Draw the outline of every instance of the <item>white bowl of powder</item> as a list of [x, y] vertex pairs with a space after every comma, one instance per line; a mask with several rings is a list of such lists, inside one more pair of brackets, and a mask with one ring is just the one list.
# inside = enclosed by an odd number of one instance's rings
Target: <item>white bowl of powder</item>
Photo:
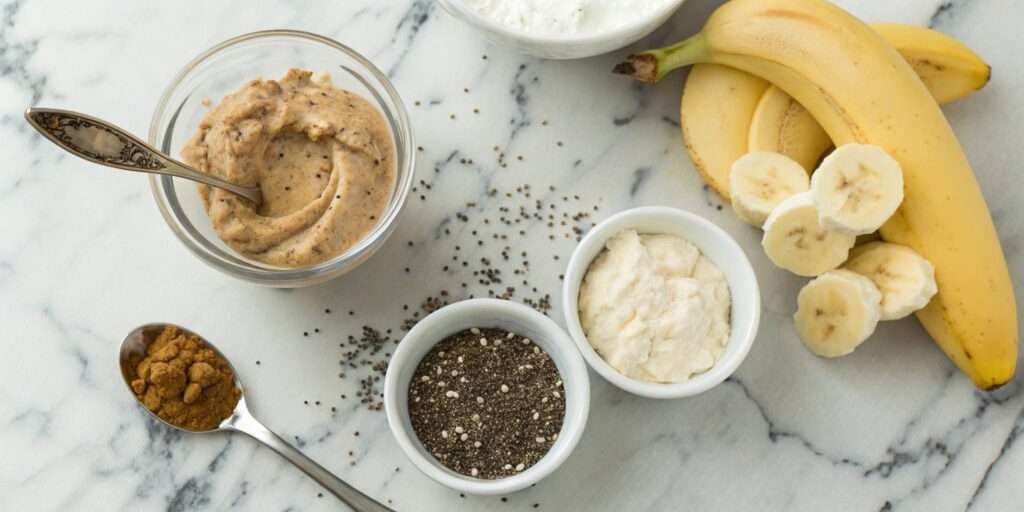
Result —
[[537, 57], [552, 59], [569, 59], [582, 58], [610, 52], [628, 45], [649, 34], [665, 22], [686, 0], [437, 0], [452, 15], [485, 32], [489, 39]]
[[[721, 383], [739, 367], [749, 352], [757, 333], [761, 309], [760, 293], [755, 273], [740, 246], [724, 231], [706, 219], [685, 211], [667, 207], [643, 207], [620, 212], [591, 229], [574, 251], [564, 276], [563, 305], [567, 329], [588, 364], [605, 379], [625, 391], [649, 398], [680, 398], [699, 394]], [[635, 275], [643, 265], [635, 258], [626, 258], [622, 265], [601, 270], [604, 276], [588, 275], [593, 268], [608, 260], [609, 248], [616, 249], [630, 236], [635, 239], [638, 234], [677, 237], [698, 250], [704, 265], [716, 267], [715, 277], [723, 277], [728, 288], [727, 334], [724, 340], [715, 339], [713, 362], [699, 361], [707, 358], [705, 340], [686, 338], [722, 331], [714, 328], [703, 330], [694, 328], [696, 318], [664, 317], [672, 312], [651, 307], [660, 301], [675, 301], [678, 282], [670, 283], [661, 297], [629, 297], [636, 293], [658, 293], [643, 284], [653, 276]], [[590, 332], [594, 339], [589, 339], [582, 316], [584, 301], [593, 301], [593, 293], [607, 295], [599, 300], [607, 307], [601, 313], [609, 316], [595, 323], [591, 314], [590, 329], [600, 328], [607, 332]], [[651, 339], [645, 356], [635, 361], [638, 370], [622, 372], [624, 356], [635, 356], [614, 348], [615, 343], [634, 344], [645, 337]], [[688, 258], [669, 259], [657, 258], [657, 265], [674, 265], [681, 268], [683, 260], [694, 261], [691, 253]], [[655, 361], [670, 348], [666, 343], [680, 344], [668, 361]], [[675, 331], [659, 344], [652, 333]], [[581, 289], [588, 278], [588, 287], [598, 286], [604, 290], [584, 290], [591, 296], [583, 297]], [[701, 262], [693, 265], [693, 278], [702, 278]], [[674, 246], [661, 245], [660, 251], [675, 250]], [[654, 247], [643, 248], [653, 258]], [[615, 332], [608, 332], [607, 326], [616, 326]], [[704, 298], [697, 296], [692, 299], [703, 303]], [[612, 304], [616, 300], [633, 304]], [[637, 352], [636, 346], [626, 351]]]

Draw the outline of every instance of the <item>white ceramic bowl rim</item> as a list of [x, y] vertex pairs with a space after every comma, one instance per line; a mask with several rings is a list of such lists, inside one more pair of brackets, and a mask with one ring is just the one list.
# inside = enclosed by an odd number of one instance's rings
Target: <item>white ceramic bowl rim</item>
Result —
[[[761, 307], [760, 294], [755, 273], [741, 247], [723, 230], [703, 217], [675, 208], [653, 206], [636, 208], [621, 212], [601, 222], [590, 231], [579, 244], [571, 257], [563, 286], [563, 307], [568, 330], [589, 365], [604, 378], [619, 388], [639, 396], [663, 399], [680, 398], [699, 394], [719, 384], [731, 375], [745, 359], [757, 334]], [[729, 282], [730, 292], [733, 296], [731, 318], [730, 344], [739, 343], [734, 351], [727, 346], [726, 352], [712, 368], [683, 382], [669, 384], [645, 382], [624, 376], [603, 359], [588, 342], [580, 324], [578, 312], [578, 300], [579, 286], [592, 260], [583, 262], [582, 252], [596, 244], [601, 246], [594, 257], [601, 252], [606, 241], [617, 232], [630, 228], [629, 221], [633, 218], [642, 216], [663, 218], [693, 225], [714, 237], [715, 243], [736, 256], [729, 267], [711, 257], [697, 240], [690, 240], [722, 270]], [[743, 330], [737, 332], [735, 304], [735, 282], [748, 282], [752, 288], [750, 321], [739, 327]], [[579, 273], [579, 280], [569, 278], [575, 273]], [[637, 227], [640, 233], [651, 232]]]
[[[523, 489], [543, 479], [555, 470], [567, 459], [582, 437], [589, 411], [590, 389], [587, 367], [570, 337], [550, 318], [526, 306], [508, 301], [493, 299], [471, 299], [452, 304], [432, 313], [416, 324], [400, 343], [391, 360], [385, 379], [385, 408], [389, 426], [399, 446], [418, 469], [436, 481], [451, 488], [472, 494], [491, 495], [506, 494]], [[558, 366], [567, 403], [562, 429], [550, 450], [536, 464], [516, 475], [496, 480], [484, 480], [461, 475], [445, 467], [419, 449], [421, 444], [407, 422], [407, 405], [400, 406], [406, 399], [408, 383], [398, 381], [406, 368], [412, 368], [407, 372], [410, 379], [422, 356], [412, 360], [414, 351], [423, 351], [423, 356], [445, 336], [434, 338], [423, 335], [427, 331], [452, 326], [451, 335], [470, 326], [463, 324], [465, 315], [477, 314], [512, 319], [529, 324], [544, 335], [531, 337], [535, 343], [545, 349], [556, 363], [561, 359], [566, 363]], [[558, 352], [559, 357], [552, 353], [552, 348]]]
[[484, 16], [466, 5], [460, 0], [448, 0], [441, 5], [457, 9], [461, 15], [471, 19], [475, 23], [484, 27], [505, 37], [539, 44], [563, 42], [577, 44], [595, 43], [618, 38], [637, 29], [652, 20], [657, 19], [679, 8], [686, 0], [665, 0], [665, 4], [661, 8], [651, 12], [645, 17], [635, 19], [630, 23], [617, 26], [605, 31], [566, 37], [514, 30]]
[[401, 180], [395, 184], [395, 191], [386, 210], [377, 225], [358, 242], [341, 255], [319, 264], [296, 268], [273, 267], [266, 268], [249, 263], [236, 254], [220, 250], [204, 237], [196, 232], [187, 216], [181, 213], [181, 207], [176, 196], [168, 191], [174, 189], [171, 177], [154, 175], [149, 176], [152, 193], [162, 216], [180, 241], [203, 262], [219, 270], [243, 279], [263, 284], [288, 286], [318, 277], [359, 259], [364, 252], [376, 245], [392, 231], [404, 206], [415, 175], [415, 146], [408, 114], [399, 94], [386, 75], [370, 61], [351, 48], [333, 39], [306, 31], [283, 29], [274, 29], [247, 33], [226, 40], [201, 53], [186, 64], [174, 77], [161, 96], [150, 124], [148, 142], [166, 152], [171, 150], [156, 138], [162, 127], [162, 116], [183, 80], [199, 66], [210, 58], [235, 45], [265, 38], [290, 38], [318, 43], [339, 51], [359, 64], [377, 83], [369, 84], [359, 73], [349, 70], [376, 97], [382, 92], [393, 106], [387, 107], [380, 97], [373, 98], [381, 105], [380, 111], [394, 129], [392, 135], [404, 169], [395, 169]]

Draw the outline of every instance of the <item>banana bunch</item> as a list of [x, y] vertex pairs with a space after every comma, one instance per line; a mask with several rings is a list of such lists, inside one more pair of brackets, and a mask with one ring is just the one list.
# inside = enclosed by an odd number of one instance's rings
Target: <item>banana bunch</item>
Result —
[[[853, 350], [883, 317], [895, 319], [927, 302], [915, 315], [939, 346], [980, 389], [993, 389], [1011, 380], [1017, 360], [1017, 309], [1009, 273], [988, 208], [967, 159], [938, 104], [970, 93], [987, 83], [990, 69], [963, 45], [936, 33], [897, 25], [867, 25], [826, 0], [729, 0], [710, 17], [701, 33], [672, 46], [631, 56], [615, 70], [652, 83], [675, 68], [694, 64], [682, 102], [682, 123], [687, 147], [708, 183], [726, 198], [731, 198], [733, 163], [752, 150], [779, 152], [809, 170], [829, 147], [853, 144], [859, 154], [825, 161], [816, 174], [833, 169], [801, 192], [803, 184], [794, 175], [771, 182], [787, 191], [765, 188], [763, 202], [740, 199], [749, 221], [756, 224], [764, 211], [765, 246], [779, 246], [775, 258], [807, 275], [818, 275], [799, 293], [796, 323], [807, 344], [826, 356]], [[870, 204], [849, 200], [846, 160], [866, 162], [871, 172], [892, 165], [869, 154], [871, 145], [895, 159], [902, 188], [896, 193], [895, 173], [880, 172], [855, 193]], [[855, 249], [845, 269], [819, 271], [848, 256], [855, 237], [888, 213], [894, 202], [898, 207], [879, 229], [883, 245], [869, 244]], [[800, 261], [799, 255], [815, 255], [811, 262]], [[930, 279], [938, 291], [932, 295]]]
[[[725, 199], [730, 199], [729, 176], [731, 164], [747, 152], [776, 152], [788, 156], [810, 172], [834, 143], [814, 117], [798, 102], [778, 87], [763, 79], [738, 69], [716, 64], [697, 64], [691, 69], [683, 92], [680, 121], [687, 149], [698, 170], [710, 186]], [[953, 38], [928, 28], [894, 23], [878, 23], [870, 26], [901, 54], [940, 104], [953, 102], [983, 88], [991, 78], [991, 69], [978, 55]]]

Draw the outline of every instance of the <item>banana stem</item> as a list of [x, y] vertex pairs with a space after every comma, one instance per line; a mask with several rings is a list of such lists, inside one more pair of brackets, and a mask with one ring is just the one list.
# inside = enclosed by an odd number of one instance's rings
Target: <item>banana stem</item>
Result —
[[701, 32], [691, 37], [673, 45], [636, 54], [629, 55], [625, 61], [615, 66], [613, 70], [614, 73], [626, 75], [637, 80], [648, 83], [655, 83], [673, 70], [707, 60], [708, 56], [708, 48], [705, 35]]

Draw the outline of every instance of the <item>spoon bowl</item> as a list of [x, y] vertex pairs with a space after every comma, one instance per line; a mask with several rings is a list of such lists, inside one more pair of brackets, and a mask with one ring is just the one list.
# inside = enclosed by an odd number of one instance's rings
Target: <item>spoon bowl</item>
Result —
[[119, 365], [122, 376], [130, 394], [139, 400], [130, 384], [135, 377], [137, 364], [145, 357], [148, 348], [167, 327], [174, 327], [184, 334], [197, 337], [227, 363], [234, 377], [234, 384], [241, 395], [232, 413], [215, 428], [206, 430], [193, 430], [176, 425], [165, 420], [139, 402], [143, 409], [162, 424], [189, 433], [210, 433], [228, 431], [242, 432], [275, 451], [319, 483], [343, 502], [357, 512], [394, 512], [348, 484], [289, 444], [257, 420], [248, 409], [242, 383], [229, 359], [210, 342], [197, 333], [181, 326], [165, 323], [150, 323], [138, 327], [129, 332], [122, 341], [119, 350]]
[[174, 327], [186, 335], [198, 337], [225, 362], [231, 370], [234, 378], [234, 385], [240, 392], [240, 398], [231, 416], [222, 420], [217, 427], [206, 430], [194, 430], [170, 423], [145, 406], [141, 407], [151, 416], [158, 421], [170, 427], [192, 433], [210, 433], [229, 429], [233, 418], [243, 415], [249, 415], [245, 402], [244, 389], [237, 372], [228, 358], [211, 343], [197, 333], [175, 324], [157, 323], [150, 323], [138, 327], [129, 332], [122, 341], [119, 352], [119, 365], [122, 377], [130, 393], [135, 396], [131, 383], [135, 379], [137, 365], [145, 357], [148, 348], [167, 327]]

